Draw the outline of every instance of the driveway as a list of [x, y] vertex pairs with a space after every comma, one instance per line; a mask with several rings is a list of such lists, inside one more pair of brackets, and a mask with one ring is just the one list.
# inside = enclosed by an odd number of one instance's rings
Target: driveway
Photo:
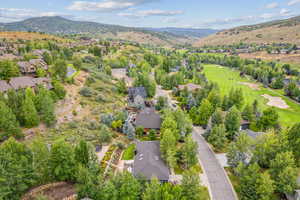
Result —
[[210, 148], [208, 144], [205, 140], [201, 135], [204, 131], [202, 128], [194, 127], [194, 130], [192, 136], [194, 140], [198, 143], [198, 156], [205, 174], [206, 174], [209, 184], [209, 191], [213, 200], [236, 200], [238, 199], [224, 169], [222, 168], [217, 159], [214, 153]]

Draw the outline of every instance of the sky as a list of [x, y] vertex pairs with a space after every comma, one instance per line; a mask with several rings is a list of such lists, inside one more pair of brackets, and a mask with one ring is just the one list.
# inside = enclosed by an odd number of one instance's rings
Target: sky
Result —
[[50, 16], [61, 16], [72, 20], [89, 21], [135, 27], [167, 27], [202, 28], [224, 29], [242, 25], [252, 24], [274, 20], [287, 18], [300, 15], [300, 0], [0, 0], [0, 22], [9, 22], [20, 21], [31, 17]]

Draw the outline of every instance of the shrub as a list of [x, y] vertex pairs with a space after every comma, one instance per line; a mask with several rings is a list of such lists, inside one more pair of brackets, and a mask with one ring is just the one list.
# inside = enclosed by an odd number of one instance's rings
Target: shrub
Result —
[[81, 89], [79, 93], [81, 93], [79, 94], [85, 97], [91, 97], [93, 94], [93, 92], [91, 88], [85, 87]]

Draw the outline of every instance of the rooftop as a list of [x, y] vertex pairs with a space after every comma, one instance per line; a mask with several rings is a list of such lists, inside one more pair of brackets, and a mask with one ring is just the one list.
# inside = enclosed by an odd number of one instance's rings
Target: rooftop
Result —
[[134, 176], [141, 177], [145, 178], [145, 179], [149, 180], [153, 177], [157, 177], [158, 179], [159, 180], [164, 181], [168, 181], [170, 173], [169, 169], [163, 160], [162, 160], [160, 152], [160, 145], [159, 141], [147, 141], [145, 142], [138, 142], [136, 146], [137, 152], [134, 162], [133, 167], [133, 172]]
[[148, 129], [160, 129], [161, 125], [161, 118], [159, 114], [155, 112], [156, 111], [152, 108], [145, 108], [145, 109], [138, 114], [137, 114], [136, 118], [136, 122], [135, 125], [137, 126], [141, 126]]

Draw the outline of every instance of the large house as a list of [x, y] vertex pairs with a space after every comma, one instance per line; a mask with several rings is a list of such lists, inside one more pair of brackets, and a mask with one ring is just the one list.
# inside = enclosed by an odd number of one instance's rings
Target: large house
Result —
[[22, 74], [33, 74], [38, 70], [36, 69], [41, 68], [45, 70], [48, 70], [48, 66], [46, 62], [42, 59], [31, 59], [29, 62], [25, 61], [21, 61], [17, 63]]
[[4, 80], [0, 80], [0, 92], [6, 92], [11, 89], [15, 90], [24, 89], [29, 87], [31, 88], [35, 88], [39, 85], [43, 85], [44, 87], [48, 89], [52, 89], [53, 87], [51, 83], [51, 80], [48, 78], [42, 77], [44, 78], [34, 78], [27, 76], [23, 76], [21, 77], [17, 77], [11, 78], [9, 82], [8, 82]]
[[155, 177], [162, 182], [167, 182], [169, 181], [170, 171], [169, 169], [163, 160], [162, 161], [160, 150], [160, 145], [159, 141], [147, 141], [143, 142], [138, 142], [136, 145], [136, 154], [133, 165], [133, 174], [135, 177], [139, 177], [147, 180], [151, 180], [151, 178]]
[[135, 122], [136, 127], [143, 127], [146, 131], [150, 129], [155, 129], [159, 130], [161, 126], [161, 118], [159, 114], [155, 112], [155, 109], [153, 108], [146, 108], [139, 113], [138, 113], [136, 117]]

